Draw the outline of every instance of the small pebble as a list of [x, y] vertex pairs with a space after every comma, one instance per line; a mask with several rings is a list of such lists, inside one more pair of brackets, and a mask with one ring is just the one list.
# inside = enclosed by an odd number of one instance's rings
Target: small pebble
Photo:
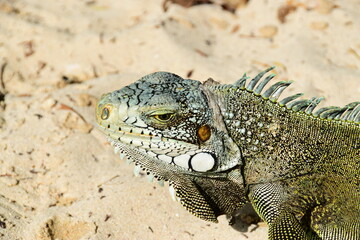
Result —
[[322, 21], [318, 22], [311, 22], [310, 25], [311, 29], [316, 30], [324, 30], [329, 27], [327, 26], [330, 25], [326, 22], [321, 22]]
[[260, 36], [266, 38], [270, 38], [274, 37], [277, 33], [278, 32], [278, 28], [275, 26], [271, 25], [267, 25], [262, 27], [259, 29]]

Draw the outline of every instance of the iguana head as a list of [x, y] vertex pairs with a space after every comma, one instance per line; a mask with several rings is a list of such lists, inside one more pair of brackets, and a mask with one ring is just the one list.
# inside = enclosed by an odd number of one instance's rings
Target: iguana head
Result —
[[163, 72], [157, 72], [147, 75], [134, 83], [119, 90], [103, 95], [97, 104], [96, 113], [97, 123], [115, 148], [115, 152], [119, 152], [135, 163], [136, 168], [141, 168], [150, 175], [159, 180], [169, 181], [175, 196], [191, 213], [205, 220], [216, 221], [217, 216], [224, 213], [230, 213], [240, 207], [244, 200], [242, 177], [240, 173], [241, 157], [239, 149], [228, 135], [227, 131], [222, 119], [221, 108], [209, 89], [203, 84], [197, 81], [182, 78], [174, 74]]

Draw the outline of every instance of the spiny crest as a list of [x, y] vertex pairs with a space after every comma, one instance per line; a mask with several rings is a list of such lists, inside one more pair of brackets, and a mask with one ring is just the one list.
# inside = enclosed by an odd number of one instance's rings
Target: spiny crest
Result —
[[261, 80], [264, 75], [274, 69], [276, 67], [271, 67], [261, 72], [256, 76], [246, 85], [246, 81], [250, 78], [245, 74], [233, 85], [243, 90], [245, 90], [254, 94], [258, 96], [261, 96], [265, 99], [279, 104], [279, 106], [284, 106], [288, 109], [297, 112], [303, 112], [307, 114], [311, 114], [316, 117], [323, 119], [348, 121], [358, 123], [360, 123], [360, 102], [354, 102], [342, 107], [331, 106], [318, 109], [316, 112], [313, 112], [316, 107], [324, 98], [322, 97], [314, 97], [310, 99], [306, 99], [296, 100], [303, 95], [303, 93], [299, 93], [285, 98], [279, 101], [278, 100], [283, 91], [289, 86], [291, 85], [292, 81], [280, 81], [272, 85], [262, 93], [261, 93], [269, 82], [269, 81], [275, 77], [275, 74], [268, 75], [265, 79]]

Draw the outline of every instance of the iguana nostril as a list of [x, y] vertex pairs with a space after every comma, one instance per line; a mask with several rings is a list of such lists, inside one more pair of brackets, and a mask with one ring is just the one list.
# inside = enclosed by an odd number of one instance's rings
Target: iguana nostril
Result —
[[108, 108], [109, 107], [105, 107], [102, 109], [101, 118], [103, 120], [105, 120], [109, 118], [110, 112]]

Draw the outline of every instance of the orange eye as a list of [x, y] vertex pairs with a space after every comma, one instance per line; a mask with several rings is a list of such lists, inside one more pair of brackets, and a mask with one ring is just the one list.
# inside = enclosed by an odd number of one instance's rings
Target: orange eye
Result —
[[105, 106], [102, 110], [101, 117], [102, 120], [105, 120], [109, 118], [110, 114], [110, 112], [108, 108], [106, 107]]
[[211, 130], [209, 126], [208, 125], [204, 125], [202, 126], [197, 130], [197, 134], [200, 140], [203, 142], [207, 141], [211, 136]]

